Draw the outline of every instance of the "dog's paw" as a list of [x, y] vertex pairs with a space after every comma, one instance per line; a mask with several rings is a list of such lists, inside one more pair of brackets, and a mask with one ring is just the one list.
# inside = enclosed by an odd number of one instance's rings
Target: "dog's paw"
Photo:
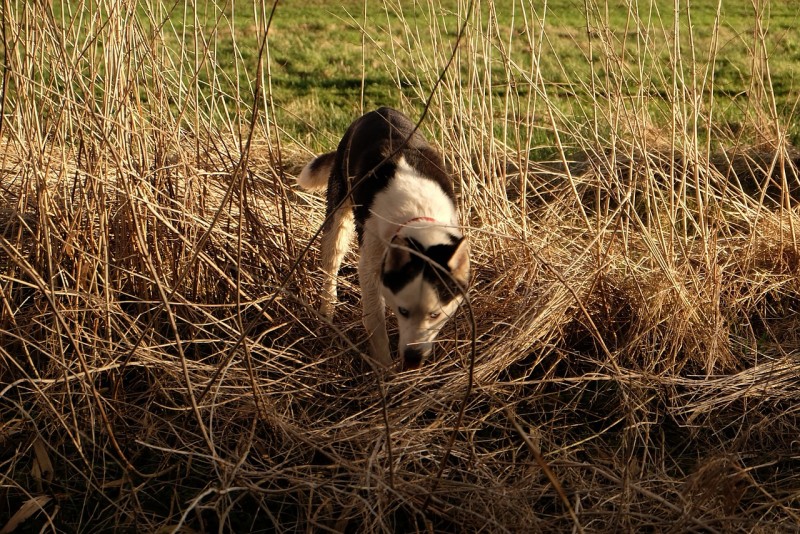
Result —
[[394, 366], [394, 362], [388, 349], [384, 351], [380, 350], [378, 351], [374, 351], [371, 355], [373, 361], [386, 370]]
[[334, 303], [328, 301], [324, 301], [320, 306], [319, 312], [322, 317], [329, 321], [331, 321], [333, 317], [334, 311]]

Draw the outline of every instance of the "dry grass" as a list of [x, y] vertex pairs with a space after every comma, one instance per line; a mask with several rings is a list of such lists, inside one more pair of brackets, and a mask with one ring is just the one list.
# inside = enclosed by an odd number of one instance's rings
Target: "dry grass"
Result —
[[[640, 531], [790, 532], [800, 524], [800, 476], [797, 445], [800, 390], [800, 264], [797, 155], [785, 140], [786, 125], [770, 113], [769, 84], [760, 84], [762, 113], [749, 113], [748, 137], [703, 139], [696, 126], [713, 122], [713, 101], [691, 81], [662, 75], [672, 99], [667, 127], [648, 116], [649, 93], [632, 99], [615, 85], [614, 73], [632, 73], [607, 42], [593, 51], [607, 56], [610, 74], [583, 81], [599, 95], [589, 117], [562, 115], [547, 97], [552, 88], [536, 71], [537, 58], [547, 51], [543, 20], [531, 6], [524, 19], [531, 64], [504, 66], [509, 78], [532, 89], [523, 95], [507, 90], [502, 110], [485, 92], [490, 61], [512, 44], [494, 32], [488, 12], [474, 12], [453, 66], [445, 72], [451, 40], [407, 67], [400, 50], [387, 55], [387, 67], [413, 80], [430, 107], [422, 128], [446, 152], [455, 169], [476, 268], [469, 308], [443, 332], [437, 360], [420, 371], [379, 378], [359, 358], [364, 345], [353, 267], [346, 267], [336, 325], [326, 325], [313, 310], [320, 284], [314, 236], [322, 221], [322, 198], [295, 191], [292, 177], [311, 152], [300, 143], [282, 138], [269, 97], [269, 69], [253, 73], [253, 87], [237, 89], [204, 61], [186, 58], [163, 45], [167, 27], [151, 33], [117, 2], [97, 2], [107, 19], [82, 16], [83, 34], [53, 17], [45, 3], [4, 3], [5, 66], [0, 208], [0, 527], [50, 531], [506, 531], [577, 532]], [[546, 129], [556, 138], [553, 162], [529, 161], [527, 148], [537, 129]], [[195, 73], [211, 68], [213, 91], [206, 93]], [[257, 5], [259, 33], [265, 31], [270, 5]], [[196, 85], [178, 86], [181, 68]], [[414, 95], [402, 105], [420, 116]], [[444, 71], [436, 93], [424, 93]], [[165, 8], [150, 5], [152, 21]]]

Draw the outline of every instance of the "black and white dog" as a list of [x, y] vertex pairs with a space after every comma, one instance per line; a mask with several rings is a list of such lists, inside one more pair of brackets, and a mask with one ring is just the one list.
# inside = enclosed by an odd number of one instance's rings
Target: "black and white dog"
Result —
[[415, 129], [415, 124], [400, 112], [389, 108], [380, 108], [357, 119], [349, 128], [335, 151], [318, 156], [304, 167], [296, 181], [305, 189], [319, 189], [327, 185], [327, 217], [321, 242], [322, 267], [326, 275], [321, 313], [331, 319], [337, 296], [337, 273], [351, 241], [354, 225], [357, 232], [360, 251], [358, 274], [362, 294], [363, 320], [369, 336], [371, 357], [386, 368], [392, 365], [384, 308], [388, 305], [397, 316], [399, 328], [399, 353], [405, 369], [418, 368], [431, 353], [434, 339], [446, 321], [455, 314], [469, 282], [470, 266], [468, 245], [459, 227], [452, 181], [441, 156]]

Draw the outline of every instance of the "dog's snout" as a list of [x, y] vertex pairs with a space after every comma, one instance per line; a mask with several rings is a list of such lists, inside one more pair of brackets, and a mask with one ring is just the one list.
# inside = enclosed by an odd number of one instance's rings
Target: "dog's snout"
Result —
[[404, 351], [403, 358], [403, 370], [411, 370], [418, 369], [421, 365], [423, 358], [423, 352], [417, 349], [408, 348]]

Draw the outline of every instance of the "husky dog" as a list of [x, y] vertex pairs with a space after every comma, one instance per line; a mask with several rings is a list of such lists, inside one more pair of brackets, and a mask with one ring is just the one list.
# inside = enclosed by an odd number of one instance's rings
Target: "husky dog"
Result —
[[353, 228], [357, 233], [360, 252], [358, 272], [362, 295], [363, 321], [369, 336], [371, 358], [387, 368], [393, 364], [385, 322], [385, 305], [396, 314], [399, 327], [399, 353], [404, 369], [416, 369], [431, 354], [434, 339], [446, 321], [457, 311], [470, 277], [469, 247], [459, 227], [452, 182], [441, 156], [415, 129], [415, 124], [399, 111], [384, 107], [364, 115], [351, 124], [335, 151], [318, 156], [304, 167], [296, 181], [305, 189], [320, 189], [327, 184], [327, 216], [321, 241], [321, 260], [326, 279], [323, 291], [321, 313], [330, 320], [337, 297], [337, 273], [350, 244]]

